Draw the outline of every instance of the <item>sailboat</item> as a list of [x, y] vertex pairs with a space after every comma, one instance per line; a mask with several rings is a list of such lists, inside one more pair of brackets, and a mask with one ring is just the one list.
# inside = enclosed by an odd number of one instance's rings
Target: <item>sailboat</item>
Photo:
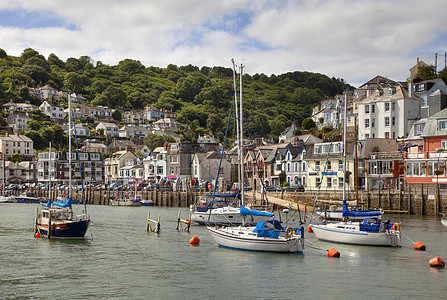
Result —
[[[246, 219], [256, 217], [269, 218], [273, 218], [273, 213], [253, 210], [246, 208], [244, 204], [244, 191], [242, 188], [241, 193], [241, 201], [242, 205], [239, 209], [239, 213], [242, 219], [242, 225], [236, 226], [220, 226], [222, 227], [208, 225], [207, 229], [213, 237], [218, 246], [240, 250], [272, 252], [287, 252], [298, 253], [303, 251], [304, 247], [304, 227], [298, 228], [288, 227], [284, 229], [279, 221], [273, 219], [257, 222], [256, 226], [247, 226]], [[243, 181], [242, 138], [243, 120], [242, 83], [243, 67], [241, 64], [240, 71], [241, 84], [240, 89], [240, 103], [239, 107], [240, 111], [239, 118], [240, 121], [239, 126], [238, 146], [240, 163], [240, 173], [241, 175], [240, 186], [244, 186]], [[235, 64], [233, 59], [233, 71], [235, 74]]]
[[[256, 225], [258, 222], [270, 220], [274, 217], [270, 215], [258, 215], [246, 216], [244, 221], [241, 215], [240, 203], [244, 193], [243, 189], [230, 193], [217, 194], [215, 193], [218, 182], [219, 172], [216, 178], [214, 193], [206, 196], [199, 199], [197, 204], [190, 206], [191, 218], [191, 222], [201, 225], [219, 225], [223, 226], [240, 225]], [[235, 68], [233, 64], [234, 92], [234, 99], [236, 120], [239, 122], [236, 127], [238, 152], [239, 169], [238, 176], [238, 187], [244, 187], [243, 168], [243, 162], [244, 158], [242, 149], [243, 145], [242, 130], [243, 121], [242, 116], [242, 101], [240, 101], [240, 109], [238, 112], [237, 101], [237, 84]], [[241, 83], [241, 98], [242, 96], [242, 81]], [[222, 150], [221, 159], [222, 159], [224, 148]], [[218, 169], [220, 171], [220, 165]]]
[[440, 212], [441, 218], [441, 224], [445, 226], [446, 228], [447, 226], [447, 216], [445, 214], [441, 213]]
[[[42, 206], [39, 212], [39, 206], [36, 210], [34, 232], [36, 236], [51, 238], [74, 239], [83, 239], [90, 223], [90, 217], [87, 213], [87, 209], [83, 190], [83, 195], [84, 209], [81, 214], [77, 215], [73, 212], [72, 206], [73, 202], [72, 197], [72, 177], [71, 173], [72, 169], [71, 133], [71, 99], [69, 94], [68, 98], [69, 112], [69, 148], [68, 152], [69, 170], [69, 192], [68, 199], [65, 201], [52, 202], [50, 197], [46, 203], [41, 203]], [[79, 168], [81, 165], [78, 152], [78, 158]], [[51, 156], [49, 161], [51, 162]]]
[[[321, 240], [339, 243], [378, 246], [386, 246], [401, 247], [401, 237], [399, 224], [392, 224], [389, 220], [382, 222], [380, 218], [382, 211], [349, 211], [346, 201], [346, 195], [345, 178], [343, 179], [343, 204], [342, 217], [346, 219], [349, 218], [365, 218], [361, 221], [345, 221], [329, 223], [315, 224], [310, 225], [317, 238]], [[345, 102], [344, 135], [343, 142], [344, 170], [346, 170], [346, 157], [347, 153], [346, 146], [347, 122], [347, 95], [345, 95]], [[346, 175], [346, 171], [344, 171], [344, 178]]]

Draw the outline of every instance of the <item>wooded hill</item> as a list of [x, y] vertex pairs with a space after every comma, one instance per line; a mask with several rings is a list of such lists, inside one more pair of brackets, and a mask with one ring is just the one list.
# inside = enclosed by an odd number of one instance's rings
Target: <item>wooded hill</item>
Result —
[[[178, 116], [177, 120], [188, 125], [197, 131], [214, 135], [221, 140], [225, 132], [226, 122], [233, 97], [233, 72], [231, 68], [218, 66], [214, 67], [178, 66], [171, 64], [165, 68], [145, 66], [137, 60], [124, 59], [114, 66], [110, 66], [86, 56], [61, 60], [53, 53], [46, 58], [35, 50], [29, 48], [24, 50], [20, 57], [9, 56], [4, 50], [0, 49], [0, 105], [9, 101], [18, 102], [28, 101], [38, 106], [42, 100], [29, 95], [28, 87], [39, 87], [48, 84], [59, 90], [81, 94], [93, 105], [105, 105], [113, 109], [138, 110], [149, 105], [174, 111]], [[275, 137], [294, 121], [299, 127], [303, 119], [310, 116], [313, 107], [323, 99], [343, 92], [348, 86], [341, 78], [330, 78], [322, 74], [296, 71], [279, 75], [245, 74], [243, 79], [245, 120], [252, 137]]]

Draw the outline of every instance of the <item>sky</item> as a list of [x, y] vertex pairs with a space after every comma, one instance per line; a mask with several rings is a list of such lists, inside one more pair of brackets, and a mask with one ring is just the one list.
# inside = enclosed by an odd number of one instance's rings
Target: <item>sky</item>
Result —
[[321, 73], [331, 77], [341, 78], [353, 86], [358, 86], [378, 75], [401, 81], [409, 77], [409, 69], [415, 65], [418, 57], [431, 66], [435, 64], [435, 53], [438, 53], [437, 70], [444, 69], [447, 46], [447, 22], [445, 16], [447, 1], [441, 0], [207, 0], [2, 0], [0, 4], [0, 47], [9, 55], [20, 56], [24, 49], [32, 48], [46, 57], [53, 52], [64, 61], [71, 56], [77, 58], [86, 55], [109, 66], [127, 58], [138, 60], [145, 66], [165, 67], [169, 64], [183, 65], [231, 67], [231, 58], [245, 65], [245, 73], [270, 75], [296, 71], [305, 71]]

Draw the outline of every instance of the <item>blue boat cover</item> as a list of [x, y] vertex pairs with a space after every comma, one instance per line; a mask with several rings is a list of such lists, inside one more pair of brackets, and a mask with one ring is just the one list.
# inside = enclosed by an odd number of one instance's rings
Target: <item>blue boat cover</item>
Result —
[[382, 214], [381, 211], [350, 211], [347, 206], [347, 204], [345, 200], [343, 200], [343, 205], [342, 216], [345, 217], [366, 217], [379, 216]]
[[260, 211], [249, 209], [242, 205], [241, 204], [240, 211], [240, 215], [243, 216], [249, 215], [254, 216], [265, 216], [269, 217], [273, 216], [273, 213], [268, 212], [264, 211]]
[[[230, 194], [215, 194], [214, 197], [225, 198], [240, 198], [240, 194], [239, 196], [240, 191], [238, 190], [236, 190], [236, 191]], [[210, 194], [206, 196], [211, 197], [214, 195]]]
[[277, 238], [278, 238], [280, 233], [282, 229], [282, 227], [279, 221], [277, 220], [270, 220], [266, 221], [258, 222], [253, 232], [258, 234], [258, 237]]
[[70, 197], [67, 201], [55, 202], [54, 201], [54, 205], [58, 206], [62, 208], [70, 207], [71, 209], [72, 204], [72, 200]]
[[41, 206], [42, 205], [48, 208], [51, 208], [51, 200], [48, 200], [48, 202], [41, 202]]

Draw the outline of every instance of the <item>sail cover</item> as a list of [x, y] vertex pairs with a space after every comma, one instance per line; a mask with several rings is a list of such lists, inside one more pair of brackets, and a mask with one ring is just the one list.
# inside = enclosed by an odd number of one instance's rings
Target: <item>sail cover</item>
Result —
[[[224, 198], [240, 198], [239, 191], [239, 190], [236, 191], [230, 194], [216, 194], [214, 195], [215, 197]], [[213, 195], [211, 194], [207, 195], [208, 197], [212, 197]]]
[[269, 217], [273, 216], [273, 213], [268, 212], [264, 211], [260, 211], [249, 209], [242, 205], [241, 204], [240, 211], [240, 215], [243, 216], [248, 216], [246, 215], [253, 216], [265, 216]]
[[62, 208], [71, 207], [72, 205], [72, 199], [70, 198], [66, 201], [58, 202], [54, 202], [53, 204]]
[[351, 211], [348, 209], [346, 201], [344, 199], [343, 204], [342, 217], [366, 217], [379, 216], [383, 213], [380, 211]]

